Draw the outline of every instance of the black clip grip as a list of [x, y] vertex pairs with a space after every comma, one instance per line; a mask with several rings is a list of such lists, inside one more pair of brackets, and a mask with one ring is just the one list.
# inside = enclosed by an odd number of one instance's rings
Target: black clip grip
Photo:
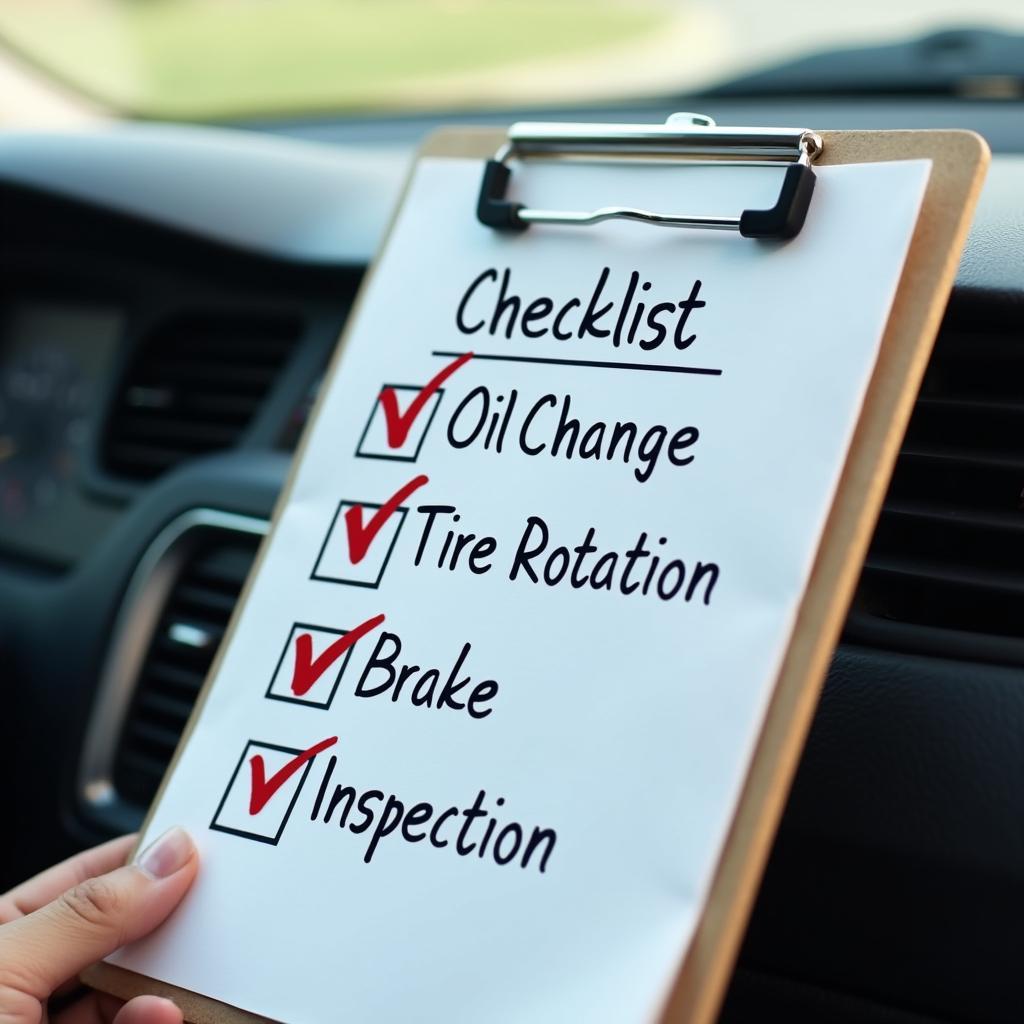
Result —
[[519, 217], [519, 212], [525, 204], [512, 202], [504, 198], [511, 173], [510, 168], [503, 162], [493, 159], [486, 161], [477, 207], [477, 218], [484, 225], [498, 230], [513, 231], [524, 231], [529, 225]]
[[808, 164], [792, 164], [787, 169], [777, 202], [772, 208], [764, 210], [746, 210], [740, 215], [739, 232], [744, 237], [766, 239], [790, 239], [796, 236], [802, 228], [806, 218], [815, 184], [815, 173]]

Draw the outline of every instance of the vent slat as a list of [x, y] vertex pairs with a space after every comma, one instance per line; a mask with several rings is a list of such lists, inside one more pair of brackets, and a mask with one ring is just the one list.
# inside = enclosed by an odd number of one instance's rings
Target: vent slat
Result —
[[932, 582], [968, 587], [1003, 591], [1008, 593], [1024, 595], [1024, 575], [1004, 572], [989, 572], [975, 571], [968, 567], [957, 567], [934, 562], [882, 557], [870, 555], [865, 567], [875, 572], [914, 578]]
[[159, 787], [166, 766], [162, 758], [155, 758], [145, 753], [132, 750], [124, 750], [121, 756], [122, 768], [118, 784], [118, 792], [121, 798], [140, 807], [146, 807]]
[[196, 313], [176, 316], [158, 325], [147, 337], [143, 338], [112, 405], [102, 447], [102, 463], [109, 472], [132, 480], [147, 481], [191, 458], [237, 446], [256, 417], [300, 338], [300, 323], [292, 317]]
[[[904, 633], [907, 626], [923, 628], [929, 638], [948, 632], [952, 641], [974, 634], [1012, 638], [1024, 614], [1024, 594], [991, 588], [987, 583], [977, 586], [966, 585], [961, 581], [949, 582], [932, 578], [924, 588], [920, 578], [913, 574], [886, 573], [867, 567], [865, 571], [860, 600], [864, 605], [858, 614], [880, 624], [880, 631], [890, 637], [908, 639]], [[901, 627], [894, 631], [892, 625]]]
[[1009, 415], [1024, 415], [1024, 401], [1002, 400], [987, 401], [979, 397], [931, 396], [923, 394], [918, 397], [916, 404], [917, 408], [932, 409], [937, 409], [954, 415], [960, 412], [984, 411], [988, 412], [995, 411]]
[[985, 404], [1005, 401], [1020, 402], [1022, 398], [1020, 382], [1024, 376], [1024, 347], [1020, 342], [1020, 330], [1015, 335], [1012, 329], [976, 329], [946, 326], [939, 339], [922, 390], [922, 398], [975, 398]]
[[963, 446], [952, 443], [941, 444], [916, 442], [907, 440], [901, 450], [901, 455], [968, 467], [975, 466], [989, 467], [996, 469], [1024, 470], [1024, 449], [1018, 455], [1014, 449], [1006, 453], [992, 452], [980, 447]]
[[[285, 336], [260, 336], [257, 332], [245, 336], [239, 329], [244, 321], [240, 319], [234, 323], [222, 317], [212, 321], [207, 332], [200, 335], [190, 335], [170, 334], [167, 352], [181, 360], [190, 359], [232, 360], [236, 353], [239, 342], [244, 342], [251, 363], [264, 362], [272, 363], [290, 348], [290, 340]], [[265, 330], [262, 326], [255, 330]]]
[[886, 500], [883, 510], [883, 515], [899, 516], [914, 520], [923, 520], [956, 526], [972, 526], [995, 532], [1006, 531], [1006, 539], [1011, 541], [1016, 533], [1024, 532], [1024, 512], [1007, 513], [1003, 514], [978, 512], [969, 508], [949, 507], [938, 507], [919, 501]]
[[181, 583], [175, 594], [175, 599], [178, 604], [186, 607], [222, 613], [225, 617], [229, 616], [237, 599], [237, 593], [225, 592], [187, 583]]
[[925, 503], [935, 508], [963, 508], [982, 513], [989, 512], [996, 515], [1013, 514], [1024, 509], [1024, 471], [1004, 460], [971, 460], [960, 458], [937, 458], [904, 452], [899, 458], [887, 500]]
[[1022, 454], [1021, 441], [1024, 436], [1024, 409], [1010, 408], [1006, 402], [986, 407], [975, 401], [947, 406], [939, 402], [918, 402], [906, 435], [906, 444], [910, 447], [917, 445], [964, 453], [976, 453], [983, 456], [992, 455], [1014, 458]]
[[123, 416], [122, 421], [124, 430], [138, 442], [150, 442], [159, 446], [167, 444], [173, 446], [180, 442], [183, 447], [195, 445], [202, 450], [211, 444], [226, 445], [233, 443], [237, 435], [237, 428], [232, 425], [210, 421], [197, 423], [169, 419], [154, 413]]
[[234, 355], [235, 359], [242, 357], [246, 360], [245, 364], [215, 360], [168, 358], [154, 360], [138, 378], [142, 385], [160, 386], [168, 389], [173, 395], [180, 394], [181, 384], [192, 384], [197, 381], [214, 382], [224, 385], [232, 392], [265, 389], [277, 373], [279, 361], [269, 366], [254, 366], [249, 362], [250, 356], [246, 348], [242, 344]]
[[[848, 635], [893, 646], [902, 636], [908, 649], [942, 651], [942, 635], [950, 635], [950, 648], [963, 653], [964, 636], [978, 636], [977, 657], [987, 657], [985, 637], [1004, 661], [1008, 650], [1017, 651], [1024, 662], [1024, 330], [945, 328], [938, 340], [908, 430], [872, 543], [848, 625]], [[873, 633], [874, 622], [885, 625]]]
[[194, 695], [202, 684], [202, 676], [190, 667], [186, 668], [176, 665], [164, 660], [153, 659], [146, 664], [145, 674], [151, 676], [155, 684], [183, 690]]
[[137, 743], [141, 742], [154, 745], [157, 749], [170, 755], [176, 746], [181, 730], [175, 730], [137, 716], [127, 727], [127, 735]]
[[[188, 623], [191, 627], [209, 635], [214, 645], [220, 640], [223, 629], [223, 614], [216, 612], [209, 614], [198, 614], [196, 609], [192, 607], [181, 608], [181, 602], [176, 599], [168, 605], [167, 618], [176, 623]], [[165, 660], [192, 663], [189, 661], [196, 648], [187, 646], [171, 637], [157, 637], [154, 642], [166, 655]]]
[[170, 468], [189, 457], [191, 453], [187, 449], [140, 445], [126, 442], [116, 441], [108, 445], [106, 451], [106, 460], [108, 465], [117, 465], [122, 475], [146, 477]]
[[140, 751], [126, 749], [121, 753], [127, 767], [133, 772], [141, 772], [156, 780], [157, 786], [166, 768], [166, 764], [162, 759]]
[[179, 729], [184, 725], [191, 713], [193, 702], [169, 697], [155, 691], [151, 690], [139, 695], [139, 707], [158, 715], [177, 723]]
[[[155, 687], [168, 694], [178, 695], [184, 692], [191, 699], [202, 684], [210, 650], [215, 650], [223, 637], [223, 629], [218, 629], [217, 633], [210, 632], [211, 643], [209, 648], [191, 648], [180, 645], [166, 637], [154, 637], [150, 661], [147, 667], [147, 674], [152, 680]], [[194, 682], [184, 683], [180, 676], [173, 682], [159, 675], [159, 670], [153, 671], [158, 666], [164, 666], [175, 672], [187, 674]]]

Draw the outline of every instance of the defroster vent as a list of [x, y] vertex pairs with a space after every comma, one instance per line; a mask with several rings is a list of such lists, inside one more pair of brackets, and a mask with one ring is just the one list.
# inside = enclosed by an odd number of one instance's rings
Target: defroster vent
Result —
[[237, 445], [261, 408], [300, 336], [300, 323], [288, 316], [199, 313], [175, 316], [158, 324], [142, 341], [114, 399], [105, 434], [101, 458], [106, 469], [114, 475], [135, 480], [148, 480], [190, 458]]
[[940, 334], [899, 458], [897, 467], [869, 553], [847, 629], [848, 637], [885, 646], [986, 660], [1024, 662], [1024, 330], [951, 326]]

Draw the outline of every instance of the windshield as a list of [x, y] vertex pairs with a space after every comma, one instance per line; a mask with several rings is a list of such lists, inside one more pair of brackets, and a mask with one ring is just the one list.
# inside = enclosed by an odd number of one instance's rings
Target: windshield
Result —
[[188, 120], [360, 110], [462, 109], [668, 96], [697, 91], [759, 68], [823, 50], [891, 41], [963, 24], [1024, 31], [1024, 4], [1017, 0], [860, 0], [855, 4], [831, 4], [824, 0], [357, 0], [0, 0], [0, 36], [10, 49], [0, 60], [28, 60], [79, 92], [126, 113]]

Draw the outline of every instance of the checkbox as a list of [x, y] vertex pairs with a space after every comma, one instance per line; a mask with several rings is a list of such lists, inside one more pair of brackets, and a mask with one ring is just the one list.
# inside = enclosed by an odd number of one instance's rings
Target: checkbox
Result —
[[[274, 776], [288, 772], [288, 767], [309, 752], [265, 742], [249, 740], [234, 770], [209, 827], [214, 830], [272, 845], [277, 845], [312, 767], [313, 757], [309, 757], [300, 767], [281, 782], [275, 784]], [[264, 796], [272, 790], [272, 794], [253, 814], [252, 799], [257, 785], [254, 781], [253, 759], [258, 757], [260, 761], [261, 779], [269, 777], [272, 785], [264, 787]]]
[[283, 649], [271, 678], [266, 698], [326, 710], [330, 708], [353, 650], [359, 638], [382, 621], [384, 616], [377, 616], [352, 630], [338, 629], [304, 623], [294, 623], [291, 627]]
[[[311, 574], [311, 579], [370, 588], [379, 586], [408, 511], [407, 507], [399, 506], [390, 511], [382, 504], [342, 500], [337, 508]], [[352, 509], [361, 510], [358, 521], [376, 524], [381, 518], [382, 509], [389, 512], [381, 524], [370, 529], [355, 528], [355, 538], [347, 514]], [[362, 537], [365, 551], [360, 548], [358, 561], [353, 558], [353, 544], [358, 544], [358, 539]]]
[[389, 441], [388, 416], [380, 397], [386, 391], [392, 391], [397, 403], [402, 409], [410, 410], [424, 390], [420, 386], [385, 384], [375, 400], [355, 452], [356, 457], [408, 462], [416, 462], [424, 441], [437, 412], [444, 389], [435, 390], [427, 400], [425, 406], [417, 412], [409, 428], [399, 432], [403, 436], [400, 444], [394, 447]]

